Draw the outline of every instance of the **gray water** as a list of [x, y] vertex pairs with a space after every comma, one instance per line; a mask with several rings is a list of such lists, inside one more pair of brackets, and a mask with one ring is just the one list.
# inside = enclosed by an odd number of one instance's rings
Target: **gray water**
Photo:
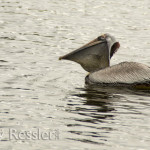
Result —
[[[111, 65], [124, 61], [135, 61], [150, 65], [150, 1], [148, 0], [100, 0], [44, 0], [40, 1], [36, 0], [0, 0], [0, 98], [0, 149], [5, 150], [86, 150], [108, 150], [112, 149], [117, 150], [149, 150], [150, 144], [150, 95], [149, 91], [145, 92], [125, 89], [104, 88], [96, 87], [85, 87], [84, 83], [84, 79], [87, 74], [78, 64], [68, 61], [58, 61], [58, 57], [74, 50], [100, 35], [104, 33], [109, 33], [115, 36], [119, 40], [121, 47], [111, 61]], [[33, 132], [39, 131], [45, 133], [45, 137], [41, 138], [32, 135]], [[47, 133], [51, 134], [51, 138], [47, 138]], [[31, 134], [30, 136], [25, 135], [27, 132]]]

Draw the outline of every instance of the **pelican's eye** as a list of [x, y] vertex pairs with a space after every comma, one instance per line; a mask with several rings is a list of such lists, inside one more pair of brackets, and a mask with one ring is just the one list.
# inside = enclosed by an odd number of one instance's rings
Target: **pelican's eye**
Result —
[[98, 40], [105, 40], [105, 37], [106, 36], [102, 35], [98, 37]]

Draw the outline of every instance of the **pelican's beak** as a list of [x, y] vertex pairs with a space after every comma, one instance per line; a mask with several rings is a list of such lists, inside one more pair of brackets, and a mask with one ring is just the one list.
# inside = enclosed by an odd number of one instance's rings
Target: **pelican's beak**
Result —
[[76, 50], [66, 55], [60, 57], [59, 60], [64, 59], [74, 61], [80, 64], [86, 71], [91, 72], [105, 68], [109, 66], [110, 64], [110, 60], [111, 50], [110, 50], [114, 43], [114, 42], [112, 43], [107, 41], [107, 35], [105, 34], [101, 36], [100, 36], [97, 38], [88, 43]]

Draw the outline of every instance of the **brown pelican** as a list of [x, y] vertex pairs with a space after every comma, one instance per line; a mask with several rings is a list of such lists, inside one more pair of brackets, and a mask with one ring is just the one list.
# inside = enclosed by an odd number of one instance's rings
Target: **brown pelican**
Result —
[[98, 37], [80, 48], [70, 53], [59, 58], [60, 60], [63, 59], [74, 61], [80, 64], [86, 71], [91, 72], [86, 76], [85, 81], [88, 84], [98, 84], [102, 86], [126, 86], [145, 89], [150, 89], [150, 67], [146, 65], [140, 63], [134, 62], [123, 62], [116, 65], [110, 66], [110, 60], [113, 55], [118, 49], [120, 46], [119, 42], [112, 36], [109, 34], [105, 34]]

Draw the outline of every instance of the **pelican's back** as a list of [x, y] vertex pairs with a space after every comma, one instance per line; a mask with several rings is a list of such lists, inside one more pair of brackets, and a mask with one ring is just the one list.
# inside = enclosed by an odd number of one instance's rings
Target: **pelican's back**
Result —
[[133, 85], [146, 83], [150, 83], [150, 67], [146, 66], [146, 65], [134, 62], [122, 62], [122, 63], [109, 67], [106, 68], [92, 73], [87, 76], [89, 77], [86, 77], [86, 82], [90, 84], [116, 84], [114, 85], [118, 84]]

